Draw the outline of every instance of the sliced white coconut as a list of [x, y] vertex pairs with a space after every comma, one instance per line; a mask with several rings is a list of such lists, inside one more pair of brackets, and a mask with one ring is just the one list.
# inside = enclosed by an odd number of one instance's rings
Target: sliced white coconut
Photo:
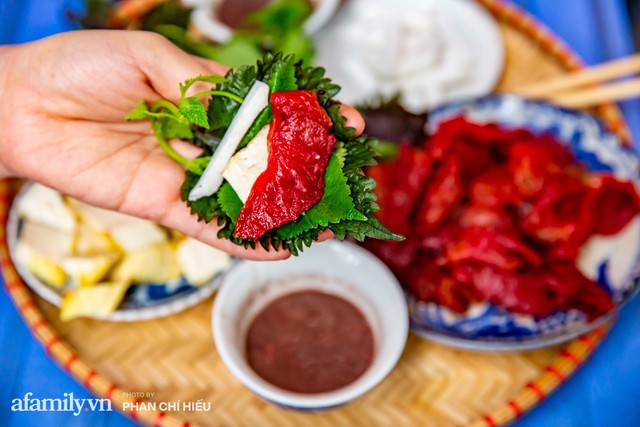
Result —
[[219, 272], [229, 267], [231, 263], [231, 257], [226, 253], [194, 239], [190, 238], [185, 238], [178, 246], [176, 250], [176, 255], [182, 271], [186, 279], [191, 283], [195, 285], [203, 285], [215, 276]]
[[120, 282], [105, 282], [91, 287], [79, 288], [65, 294], [61, 305], [60, 320], [67, 321], [74, 318], [86, 316], [91, 317], [106, 317], [117, 309], [124, 297], [126, 292], [130, 285], [129, 282], [124, 281]]
[[167, 242], [168, 238], [167, 233], [163, 231], [161, 227], [150, 221], [136, 219], [136, 220], [114, 227], [109, 230], [112, 238], [125, 252], [133, 252], [144, 248], [154, 244]]
[[126, 254], [123, 260], [117, 265], [113, 269], [111, 276], [115, 281], [134, 282], [142, 282], [165, 283], [180, 278], [181, 274], [180, 266], [177, 260], [173, 246], [168, 242], [151, 245], [137, 251]]
[[70, 232], [62, 231], [37, 223], [29, 221], [23, 223], [19, 241], [26, 244], [37, 252], [50, 258], [55, 261], [59, 261], [63, 257], [72, 253], [74, 242], [74, 235]]
[[16, 247], [16, 257], [21, 263], [25, 265], [32, 274], [47, 284], [56, 289], [61, 289], [67, 281], [67, 275], [57, 262], [47, 256], [40, 253], [35, 250], [27, 243], [20, 241]]
[[243, 203], [245, 203], [256, 180], [267, 168], [268, 156], [269, 152], [268, 147], [268, 137], [270, 126], [268, 125], [261, 129], [259, 133], [248, 143], [246, 147], [236, 153], [230, 160], [223, 171], [222, 175], [229, 183], [233, 188]]
[[268, 85], [260, 81], [256, 81], [251, 88], [237, 112], [212, 157], [204, 172], [190, 193], [188, 199], [194, 201], [214, 194], [219, 188], [223, 181], [222, 172], [235, 152], [242, 139], [261, 111], [268, 105], [269, 91]]
[[107, 231], [115, 227], [137, 221], [137, 218], [117, 212], [100, 208], [73, 199], [68, 200], [70, 206], [77, 212], [82, 220], [95, 231], [100, 232]]
[[99, 231], [83, 222], [81, 222], [78, 226], [75, 236], [74, 252], [79, 255], [84, 256], [106, 255], [108, 254], [117, 255], [120, 251], [118, 247], [109, 235], [107, 231]]
[[21, 216], [32, 222], [45, 225], [51, 228], [67, 232], [71, 232], [75, 229], [76, 223], [75, 216], [70, 208], [65, 203], [62, 195], [57, 191], [36, 183], [32, 185], [18, 201], [18, 210]]
[[117, 257], [105, 255], [88, 257], [74, 256], [64, 257], [60, 262], [61, 267], [67, 275], [71, 277], [75, 284], [81, 287], [87, 287], [92, 286], [101, 281], [117, 259]]

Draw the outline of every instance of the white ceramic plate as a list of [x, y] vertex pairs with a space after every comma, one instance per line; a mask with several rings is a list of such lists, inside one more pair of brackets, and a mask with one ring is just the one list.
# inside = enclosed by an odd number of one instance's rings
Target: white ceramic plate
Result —
[[[100, 320], [127, 322], [139, 321], [162, 317], [177, 313], [195, 305], [212, 295], [218, 288], [226, 271], [219, 273], [208, 282], [201, 286], [192, 285], [184, 277], [169, 283], [145, 283], [132, 286], [127, 293], [118, 310], [105, 317], [93, 317]], [[10, 256], [17, 271], [26, 284], [37, 294], [48, 302], [55, 306], [60, 307], [62, 302], [62, 295], [39, 279], [35, 277], [16, 255], [16, 248], [21, 227], [22, 220], [18, 211], [16, 201], [28, 191], [29, 185], [25, 185], [16, 197], [10, 210], [6, 230]]]

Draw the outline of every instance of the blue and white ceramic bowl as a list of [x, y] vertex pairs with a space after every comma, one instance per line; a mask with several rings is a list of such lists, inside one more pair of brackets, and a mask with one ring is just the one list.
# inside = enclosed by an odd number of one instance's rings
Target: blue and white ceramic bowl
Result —
[[[525, 128], [535, 133], [551, 133], [571, 150], [578, 159], [591, 171], [608, 172], [618, 177], [640, 184], [640, 161], [634, 150], [622, 146], [618, 137], [606, 129], [599, 121], [589, 114], [562, 108], [540, 101], [532, 101], [509, 95], [484, 97], [473, 101], [443, 106], [432, 113], [427, 127], [430, 132], [435, 131], [442, 122], [461, 115], [474, 122], [483, 123], [492, 122], [507, 128]], [[464, 314], [455, 313], [446, 308], [433, 303], [426, 303], [409, 296], [409, 309], [413, 330], [424, 337], [456, 347], [478, 350], [520, 350], [544, 347], [570, 340], [610, 320], [615, 312], [589, 323], [583, 313], [576, 311], [559, 311], [545, 318], [511, 313], [501, 308], [484, 303], [473, 306]], [[578, 264], [583, 273], [599, 283], [612, 297], [618, 308], [638, 291], [640, 279], [640, 218], [637, 217], [615, 237], [593, 237], [582, 249]]]

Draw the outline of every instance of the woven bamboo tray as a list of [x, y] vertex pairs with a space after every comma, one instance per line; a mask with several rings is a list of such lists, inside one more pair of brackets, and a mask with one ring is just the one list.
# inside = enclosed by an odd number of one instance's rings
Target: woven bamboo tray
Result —
[[[452, 426], [492, 427], [512, 422], [554, 390], [584, 362], [604, 337], [606, 330], [601, 328], [564, 346], [522, 353], [485, 354], [454, 350], [410, 336], [404, 353], [395, 370], [375, 389], [356, 401], [343, 407], [318, 414], [306, 414], [285, 410], [261, 400], [246, 389], [226, 370], [218, 356], [211, 337], [210, 314], [212, 298], [179, 314], [164, 319], [124, 324], [81, 319], [66, 323], [58, 322], [58, 310], [32, 294], [18, 276], [8, 257], [4, 227], [0, 227], [0, 260], [7, 290], [33, 334], [54, 360], [96, 396], [111, 398], [114, 408], [122, 410], [124, 402], [188, 402], [201, 400], [212, 403], [210, 412], [163, 412], [154, 410], [124, 411], [126, 415], [146, 425], [161, 426]], [[497, 90], [507, 91], [521, 85], [582, 67], [582, 63], [560, 40], [518, 8], [497, 0], [479, 0], [499, 21], [507, 51], [506, 70]], [[159, 0], [132, 0], [123, 2], [123, 6], [113, 17], [120, 22], [135, 18]], [[597, 112], [615, 132], [628, 142], [628, 132], [619, 111], [611, 105], [603, 105]], [[10, 182], [0, 182], [0, 218], [4, 225], [14, 189]], [[132, 393], [153, 397], [136, 399]]]

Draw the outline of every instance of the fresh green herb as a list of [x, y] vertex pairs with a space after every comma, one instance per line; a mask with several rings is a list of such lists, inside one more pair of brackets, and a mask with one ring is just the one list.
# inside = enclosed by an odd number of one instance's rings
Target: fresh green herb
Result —
[[325, 187], [322, 199], [308, 211], [297, 220], [281, 227], [277, 231], [279, 236], [285, 239], [290, 239], [301, 235], [308, 230], [326, 227], [330, 224], [336, 224], [344, 220], [366, 221], [367, 217], [355, 209], [354, 201], [350, 196], [351, 190], [347, 183], [347, 179], [343, 173], [343, 169], [346, 152], [343, 148], [338, 148], [331, 157], [324, 178]]
[[180, 155], [169, 145], [168, 140], [174, 138], [189, 140], [194, 139], [194, 132], [198, 127], [210, 129], [206, 106], [198, 98], [209, 96], [227, 98], [238, 104], [242, 102], [243, 98], [233, 93], [222, 90], [210, 90], [187, 96], [187, 92], [195, 83], [200, 82], [215, 84], [222, 84], [227, 81], [224, 77], [217, 75], [202, 75], [190, 79], [180, 84], [180, 99], [177, 106], [166, 100], [156, 100], [149, 108], [146, 102], [142, 101], [126, 116], [126, 120], [150, 120], [155, 134], [161, 146], [169, 156], [195, 174], [201, 175], [208, 164], [209, 156], [204, 156], [194, 159], [187, 159]]
[[[265, 66], [263, 72], [264, 76], [263, 79], [269, 86], [272, 92], [276, 92], [294, 90], [298, 89], [295, 73], [295, 57], [289, 54], [280, 61], [275, 62], [270, 66]], [[254, 122], [241, 142], [238, 148], [242, 148], [248, 144], [265, 125], [269, 124], [272, 120], [271, 106], [269, 105], [258, 117]]]
[[303, 24], [312, 12], [311, 4], [306, 0], [273, 0], [264, 8], [248, 16], [242, 29], [236, 32], [235, 37], [251, 40], [265, 52], [282, 52], [286, 54], [293, 54], [307, 65], [311, 62], [314, 52], [313, 46], [309, 37], [304, 34], [302, 30]]
[[227, 181], [221, 187], [217, 194], [218, 194], [218, 201], [221, 208], [234, 224], [236, 223], [240, 212], [244, 204], [235, 191]]
[[[236, 244], [254, 248], [258, 243], [267, 250], [285, 248], [295, 255], [316, 240], [322, 231], [330, 228], [340, 240], [350, 236], [360, 240], [369, 237], [394, 240], [404, 239], [389, 230], [372, 215], [378, 208], [373, 191], [376, 182], [362, 174], [362, 167], [375, 164], [377, 140], [363, 136], [355, 137], [355, 130], [344, 126], [346, 120], [340, 113], [339, 104], [332, 98], [340, 89], [324, 76], [324, 69], [303, 66], [301, 62], [295, 62], [294, 56], [273, 55], [268, 54], [254, 66], [244, 66], [228, 72], [225, 78], [202, 76], [186, 81], [180, 86], [181, 94], [180, 103], [176, 106], [165, 100], [158, 101], [149, 108], [142, 102], [129, 114], [128, 119], [150, 119], [160, 143], [170, 156], [187, 167], [185, 182], [181, 188], [182, 198], [199, 220], [210, 222], [215, 219], [219, 228], [218, 237], [231, 240]], [[295, 221], [268, 232], [258, 242], [248, 239], [241, 239], [234, 236], [235, 225], [243, 203], [229, 183], [224, 182], [216, 194], [194, 201], [188, 201], [188, 196], [205, 168], [216, 147], [213, 143], [200, 143], [203, 152], [199, 158], [191, 160], [181, 159], [167, 145], [168, 133], [173, 135], [184, 126], [190, 131], [194, 142], [214, 140], [223, 136], [249, 89], [258, 79], [267, 83], [272, 92], [298, 89], [315, 91], [321, 104], [333, 122], [332, 132], [338, 140], [338, 146], [330, 158], [324, 177], [324, 192], [320, 201]], [[252, 139], [261, 128], [272, 120], [271, 110], [268, 106], [258, 117], [245, 136], [239, 149]], [[187, 97], [186, 93], [192, 84], [201, 81], [216, 83], [216, 89]], [[203, 106], [197, 98], [204, 94], [212, 94], [205, 116], [196, 102]]]

